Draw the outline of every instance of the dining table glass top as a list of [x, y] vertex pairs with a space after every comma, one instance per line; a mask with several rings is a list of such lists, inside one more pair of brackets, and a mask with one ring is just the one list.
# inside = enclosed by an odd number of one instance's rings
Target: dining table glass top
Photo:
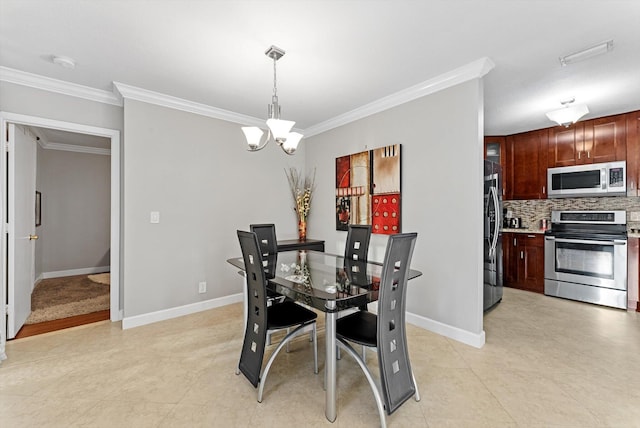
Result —
[[[268, 287], [281, 294], [326, 312], [342, 310], [363, 305], [378, 299], [378, 293], [382, 268], [382, 263], [347, 260], [343, 256], [309, 250], [294, 250], [281, 252], [267, 256], [264, 261], [268, 282]], [[244, 270], [243, 257], [239, 257], [226, 260], [231, 264], [239, 269]], [[410, 269], [408, 279], [412, 279], [421, 275], [420, 271]], [[327, 301], [335, 302], [335, 308], [327, 309]]]

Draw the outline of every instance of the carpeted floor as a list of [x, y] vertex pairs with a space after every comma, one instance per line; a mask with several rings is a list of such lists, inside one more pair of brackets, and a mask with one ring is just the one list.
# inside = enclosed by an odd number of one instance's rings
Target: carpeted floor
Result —
[[[97, 278], [92, 275], [79, 275], [66, 277], [46, 279], [37, 284], [31, 296], [32, 312], [24, 324], [32, 324], [110, 309], [110, 287], [103, 274]], [[98, 282], [91, 280], [90, 276], [94, 277]]]

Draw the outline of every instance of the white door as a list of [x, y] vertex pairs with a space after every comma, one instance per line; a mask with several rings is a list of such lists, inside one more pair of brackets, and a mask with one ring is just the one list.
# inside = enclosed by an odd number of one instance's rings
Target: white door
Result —
[[36, 140], [25, 132], [24, 128], [13, 124], [8, 124], [8, 177], [7, 181], [8, 193], [8, 250], [7, 269], [8, 273], [7, 290], [8, 303], [7, 334], [8, 339], [14, 338], [30, 314], [31, 310], [31, 294], [35, 278], [35, 241], [37, 237], [35, 231], [36, 150]]

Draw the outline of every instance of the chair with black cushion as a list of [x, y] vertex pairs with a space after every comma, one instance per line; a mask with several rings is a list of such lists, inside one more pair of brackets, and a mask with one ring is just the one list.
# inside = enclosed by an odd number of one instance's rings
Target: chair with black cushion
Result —
[[[250, 224], [250, 231], [256, 233], [263, 259], [263, 264], [266, 271], [267, 278], [273, 278], [275, 275], [275, 263], [269, 263], [277, 253], [277, 242], [275, 226], [274, 224]], [[268, 304], [279, 302], [285, 299], [283, 296], [269, 289], [267, 293], [268, 299]]]
[[[382, 427], [386, 427], [385, 410], [389, 415], [408, 399], [414, 395], [416, 401], [420, 400], [418, 388], [410, 365], [405, 328], [405, 313], [407, 277], [414, 248], [417, 237], [416, 233], [390, 235], [385, 254], [381, 275], [379, 293], [378, 315], [367, 311], [359, 311], [338, 319], [336, 329], [338, 346], [355, 359], [367, 378], [374, 395]], [[357, 353], [349, 342], [376, 349], [380, 374], [380, 388], [376, 383], [364, 360]]]
[[[368, 256], [368, 251], [371, 235], [372, 225], [348, 225], [347, 240], [345, 246], [345, 264], [347, 261], [354, 262], [361, 262], [366, 263]], [[366, 304], [359, 306], [359, 310], [369, 310]]]
[[[258, 402], [262, 402], [262, 398], [264, 387], [269, 370], [280, 350], [295, 337], [306, 332], [307, 327], [311, 327], [310, 333], [313, 344], [314, 372], [318, 372], [316, 322], [317, 314], [292, 301], [288, 300], [278, 304], [267, 306], [266, 286], [267, 282], [261, 251], [257, 236], [254, 232], [237, 231], [245, 267], [247, 291], [248, 298], [247, 303], [248, 307], [244, 339], [238, 368], [258, 390]], [[263, 370], [262, 366], [266, 344], [267, 333], [277, 330], [282, 330], [292, 328], [281, 341], [271, 355]]]
[[274, 224], [250, 224], [250, 231], [256, 233], [264, 261], [267, 255], [277, 253], [277, 242], [275, 226]]
[[360, 261], [367, 262], [369, 244], [371, 235], [371, 225], [348, 225], [348, 230], [345, 248], [345, 260]]
[[[275, 272], [277, 257], [277, 241], [275, 224], [250, 224], [250, 231], [256, 233], [262, 254], [265, 271], [268, 279], [275, 277]], [[267, 290], [267, 305], [269, 306], [276, 303], [280, 303], [285, 300], [285, 296], [271, 290]], [[271, 345], [271, 335], [267, 334], [267, 345]], [[289, 347], [287, 347], [287, 352], [289, 351]]]

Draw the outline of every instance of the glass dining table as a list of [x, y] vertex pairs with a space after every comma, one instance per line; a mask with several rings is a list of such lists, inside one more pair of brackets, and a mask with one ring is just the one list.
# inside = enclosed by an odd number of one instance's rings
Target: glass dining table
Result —
[[[325, 415], [329, 421], [334, 422], [337, 416], [336, 403], [337, 399], [336, 382], [337, 353], [336, 336], [336, 325], [337, 313], [343, 310], [362, 306], [377, 300], [382, 268], [382, 264], [375, 262], [352, 261], [337, 255], [309, 250], [298, 250], [281, 252], [268, 256], [264, 262], [267, 275], [267, 288], [325, 313], [325, 339], [326, 343], [325, 370]], [[239, 257], [226, 260], [233, 266], [244, 272], [243, 258]], [[423, 274], [419, 271], [410, 269], [407, 279], [413, 279]]]

